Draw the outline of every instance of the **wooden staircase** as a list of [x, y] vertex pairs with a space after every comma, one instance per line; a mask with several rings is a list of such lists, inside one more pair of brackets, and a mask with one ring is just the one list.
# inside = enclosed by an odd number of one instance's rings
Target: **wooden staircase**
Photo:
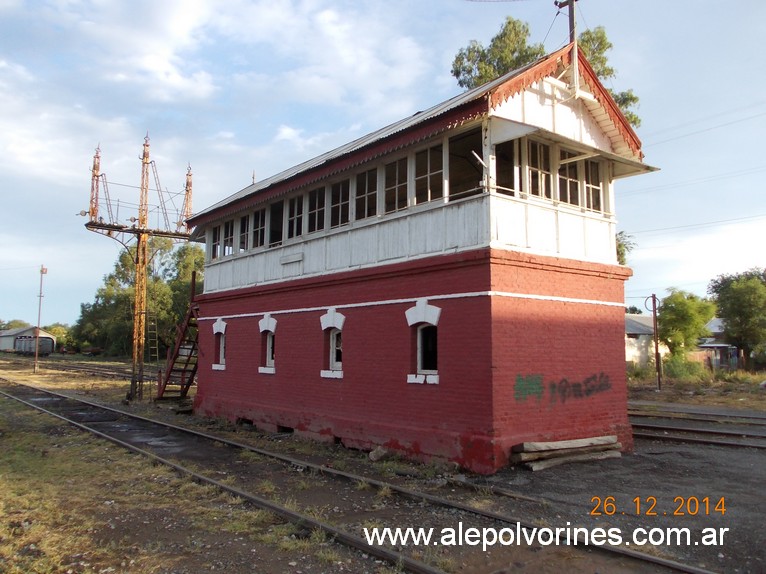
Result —
[[167, 359], [165, 369], [158, 370], [158, 390], [156, 400], [185, 399], [196, 378], [198, 353], [198, 327], [199, 307], [194, 300], [195, 286], [195, 278], [193, 274], [190, 306], [181, 324], [177, 326], [177, 336], [172, 349], [168, 349]]

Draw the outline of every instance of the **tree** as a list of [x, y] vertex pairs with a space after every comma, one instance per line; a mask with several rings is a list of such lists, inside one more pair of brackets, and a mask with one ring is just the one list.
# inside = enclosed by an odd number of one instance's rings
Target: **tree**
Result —
[[620, 265], [627, 265], [627, 255], [637, 246], [632, 236], [628, 235], [625, 231], [621, 231], [616, 234], [616, 242], [617, 260]]
[[67, 345], [70, 335], [70, 329], [68, 325], [57, 322], [46, 326], [42, 327], [43, 330], [53, 335], [56, 339], [56, 344], [58, 348], [60, 348]]
[[[600, 26], [592, 30], [585, 30], [578, 38], [579, 45], [597, 76], [603, 82], [614, 79], [616, 75], [615, 69], [608, 65], [606, 53], [614, 46], [607, 38], [605, 28]], [[630, 109], [639, 105], [639, 98], [634, 93], [632, 89], [620, 92], [616, 92], [608, 88], [610, 94], [622, 111], [629, 123], [634, 127], [640, 127], [641, 121], [638, 115]]]
[[671, 288], [670, 294], [661, 301], [658, 316], [658, 337], [666, 344], [673, 355], [678, 355], [687, 350], [695, 348], [699, 338], [709, 334], [706, 325], [715, 315], [716, 307], [713, 302], [688, 292]]
[[[468, 46], [459, 50], [453, 61], [451, 73], [457, 80], [460, 86], [469, 89], [479, 86], [513, 70], [521, 68], [534, 62], [545, 54], [543, 44], [527, 44], [530, 33], [528, 24], [508, 16], [499, 33], [494, 36], [487, 48], [475, 40], [471, 40]], [[601, 81], [611, 80], [616, 76], [616, 72], [608, 63], [606, 53], [614, 46], [609, 42], [604, 27], [598, 27], [592, 30], [587, 30], [578, 36], [578, 44]], [[635, 127], [640, 126], [640, 118], [630, 109], [638, 105], [639, 99], [631, 90], [616, 92], [609, 89], [610, 93], [630, 124]]]
[[13, 319], [6, 322], [0, 320], [0, 330], [5, 330], [16, 329], [21, 328], [32, 327], [32, 325], [22, 320], [18, 319]]
[[488, 48], [484, 48], [479, 42], [472, 40], [467, 47], [460, 50], [453, 61], [452, 75], [456, 77], [460, 86], [468, 89], [481, 85], [494, 79], [503, 74], [530, 64], [543, 56], [545, 52], [542, 44], [527, 45], [530, 33], [528, 24], [508, 16], [499, 33], [493, 37]]
[[632, 306], [626, 307], [626, 314], [641, 314], [644, 312], [640, 308], [634, 305], [630, 305]]
[[[131, 354], [133, 321], [135, 262], [135, 245], [130, 250], [121, 252], [111, 273], [104, 277], [104, 283], [97, 291], [93, 303], [82, 303], [80, 317], [72, 329], [72, 337], [81, 348], [90, 346], [102, 348], [107, 354], [124, 356]], [[175, 249], [171, 240], [164, 238], [152, 238], [149, 243], [150, 261], [147, 272], [147, 323], [156, 323], [161, 353], [164, 347], [170, 346], [175, 338], [175, 327], [188, 309], [191, 271], [196, 269], [201, 285], [204, 251], [198, 245], [184, 244]]]
[[718, 306], [719, 316], [724, 321], [725, 337], [728, 342], [742, 350], [748, 368], [753, 366], [751, 354], [766, 343], [766, 275], [762, 269], [754, 268], [743, 273], [719, 276], [709, 283], [708, 292], [714, 295]]

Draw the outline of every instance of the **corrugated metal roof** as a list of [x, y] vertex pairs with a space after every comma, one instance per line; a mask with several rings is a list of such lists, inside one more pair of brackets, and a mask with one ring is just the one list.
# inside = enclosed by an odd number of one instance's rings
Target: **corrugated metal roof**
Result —
[[635, 314], [625, 314], [625, 334], [642, 335], [653, 335], [654, 332], [653, 327], [653, 318], [650, 316]]
[[418, 112], [407, 118], [403, 119], [318, 156], [251, 185], [205, 209], [192, 217], [190, 221], [228, 204], [270, 187], [275, 184], [289, 179], [301, 173], [317, 168], [330, 161], [340, 158], [393, 135], [407, 130], [419, 124], [437, 117], [447, 112], [484, 97], [495, 88], [517, 75], [547, 59], [559, 56], [559, 51], [531, 64], [508, 73], [488, 83], [462, 93], [432, 107], [424, 111]]
[[[5, 330], [0, 330], [0, 337], [6, 337], [15, 336], [26, 331], [33, 330], [36, 328], [33, 326], [29, 326], [25, 327], [18, 328]], [[41, 328], [41, 334], [45, 332]]]

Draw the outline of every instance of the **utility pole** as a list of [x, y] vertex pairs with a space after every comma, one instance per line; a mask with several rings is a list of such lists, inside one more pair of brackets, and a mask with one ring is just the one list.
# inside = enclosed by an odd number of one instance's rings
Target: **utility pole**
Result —
[[579, 89], [579, 60], [576, 29], [575, 8], [575, 2], [578, 0], [556, 0], [554, 3], [556, 7], [560, 9], [564, 7], [568, 7], [570, 41], [573, 45], [572, 61], [573, 69], [573, 86], [576, 96]]
[[41, 264], [40, 271], [40, 280], [38, 312], [37, 326], [36, 330], [35, 345], [35, 354], [33, 371], [36, 375], [38, 372], [39, 345], [41, 322], [41, 313], [43, 293], [43, 276], [47, 273], [47, 269]]

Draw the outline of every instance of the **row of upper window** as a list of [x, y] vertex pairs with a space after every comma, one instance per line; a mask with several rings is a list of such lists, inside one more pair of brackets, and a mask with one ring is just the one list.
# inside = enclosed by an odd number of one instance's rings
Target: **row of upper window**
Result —
[[[240, 217], [212, 227], [209, 238], [209, 259], [216, 259], [252, 249], [276, 247], [286, 241], [345, 225], [351, 222], [392, 213], [435, 200], [452, 200], [479, 194], [484, 191], [483, 172], [476, 155], [481, 149], [481, 129], [474, 129], [409, 155], [358, 173], [353, 177], [320, 186], [303, 193], [277, 201]], [[511, 196], [534, 197], [598, 212], [604, 211], [606, 186], [601, 161], [587, 157], [557, 144], [551, 144], [528, 138], [522, 138], [495, 145], [494, 153], [495, 175], [491, 187], [500, 193]]]

